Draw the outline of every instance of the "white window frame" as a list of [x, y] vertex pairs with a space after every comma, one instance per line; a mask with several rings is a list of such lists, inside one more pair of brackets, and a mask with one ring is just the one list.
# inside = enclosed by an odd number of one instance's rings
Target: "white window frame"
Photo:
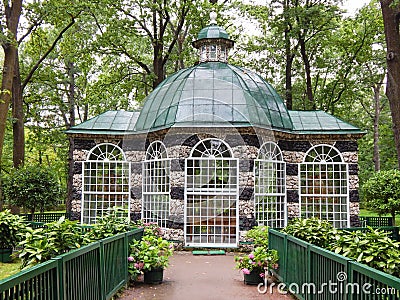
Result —
[[260, 225], [265, 225], [274, 228], [282, 228], [286, 226], [287, 222], [287, 211], [286, 188], [286, 164], [283, 159], [282, 151], [276, 143], [272, 142], [265, 142], [260, 148], [254, 166], [254, 214], [259, 226]]
[[153, 141], [148, 147], [146, 153], [146, 158], [143, 162], [143, 167], [142, 171], [143, 176], [142, 187], [142, 193], [143, 197], [142, 202], [142, 220], [147, 223], [154, 222], [165, 229], [170, 218], [170, 160], [168, 156], [167, 150], [163, 142], [159, 141]]
[[185, 224], [184, 228], [185, 246], [190, 247], [237, 247], [239, 232], [239, 211], [238, 207], [239, 193], [239, 160], [233, 157], [233, 153], [228, 144], [221, 140], [213, 138], [202, 140], [195, 145], [192, 150], [189, 158], [185, 159], [185, 210], [184, 214]]
[[350, 227], [350, 221], [349, 184], [349, 177], [348, 164], [344, 162], [343, 158], [340, 152], [333, 146], [325, 144], [319, 144], [308, 150], [303, 161], [299, 166], [299, 177], [300, 175], [299, 185], [300, 216], [303, 218], [316, 217], [329, 221], [336, 227]]
[[126, 161], [126, 157], [123, 150], [117, 145], [109, 143], [101, 143], [92, 148], [89, 152], [86, 161], [84, 161], [82, 171], [82, 201], [81, 224], [92, 224], [96, 223], [96, 219], [109, 213], [114, 208], [122, 208], [126, 215], [122, 213], [122, 217], [130, 218], [130, 182], [131, 172], [130, 163]]

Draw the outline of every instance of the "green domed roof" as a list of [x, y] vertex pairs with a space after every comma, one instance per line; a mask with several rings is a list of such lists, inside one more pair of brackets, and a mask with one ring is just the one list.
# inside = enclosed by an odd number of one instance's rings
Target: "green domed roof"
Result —
[[292, 130], [293, 126], [288, 111], [281, 98], [273, 88], [257, 74], [241, 68], [220, 62], [206, 62], [190, 68], [181, 70], [165, 79], [146, 99], [135, 127], [135, 131], [150, 131], [177, 126], [255, 126], [287, 130]]
[[215, 39], [217, 38], [230, 39], [228, 34], [224, 28], [214, 24], [212, 24], [202, 29], [198, 34], [197, 38], [198, 40], [203, 39]]

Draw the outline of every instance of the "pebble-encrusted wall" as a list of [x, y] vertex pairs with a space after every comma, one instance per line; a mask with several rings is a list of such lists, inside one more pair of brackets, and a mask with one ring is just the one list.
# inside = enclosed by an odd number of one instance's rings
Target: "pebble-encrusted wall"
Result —
[[285, 133], [275, 133], [270, 131], [251, 128], [200, 128], [196, 129], [180, 128], [175, 128], [168, 130], [163, 130], [145, 135], [134, 135], [121, 138], [117, 136], [75, 136], [73, 191], [73, 197], [71, 203], [73, 214], [76, 219], [80, 218], [82, 189], [82, 163], [86, 160], [88, 152], [97, 144], [107, 142], [117, 144], [124, 150], [127, 160], [131, 162], [131, 203], [132, 219], [139, 219], [141, 211], [142, 179], [142, 162], [145, 158], [145, 150], [150, 143], [157, 140], [163, 141], [167, 149], [168, 156], [171, 160], [170, 181], [170, 218], [168, 236], [171, 240], [183, 240], [184, 206], [185, 159], [189, 157], [191, 150], [200, 140], [208, 138], [217, 138], [225, 141], [232, 149], [235, 158], [239, 158], [239, 227], [241, 231], [245, 231], [257, 224], [254, 215], [254, 170], [254, 161], [257, 157], [259, 148], [264, 142], [273, 141], [277, 143], [281, 149], [286, 163], [286, 172], [288, 215], [289, 219], [299, 216], [299, 192], [298, 164], [302, 162], [307, 151], [312, 147], [319, 144], [328, 144], [337, 148], [342, 155], [349, 168], [350, 217], [352, 225], [358, 225], [359, 200], [358, 187], [358, 167], [357, 144], [356, 139], [344, 139], [340, 136], [324, 135], [300, 136], [295, 136]]

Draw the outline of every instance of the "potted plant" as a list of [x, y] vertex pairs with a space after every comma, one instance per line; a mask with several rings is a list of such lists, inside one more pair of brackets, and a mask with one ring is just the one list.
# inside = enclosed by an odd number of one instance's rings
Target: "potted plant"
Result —
[[258, 284], [263, 282], [264, 278], [268, 273], [270, 269], [278, 269], [278, 261], [279, 259], [277, 250], [270, 250], [263, 247], [256, 247], [250, 254], [242, 256], [235, 256], [236, 268], [241, 270], [244, 275], [244, 280], [245, 284]]
[[145, 234], [142, 238], [142, 240], [136, 240], [131, 243], [130, 248], [130, 255], [128, 258], [128, 268], [132, 279], [136, 280], [139, 275], [144, 274], [144, 283], [161, 283], [163, 280], [163, 271], [168, 266], [170, 257], [173, 253], [173, 243], [167, 241], [156, 234], [157, 230], [153, 228], [150, 230], [145, 230]]
[[17, 215], [12, 214], [8, 209], [4, 211], [0, 212], [0, 262], [10, 262], [11, 258], [12, 250], [20, 240], [20, 234], [26, 227], [24, 222], [24, 218]]

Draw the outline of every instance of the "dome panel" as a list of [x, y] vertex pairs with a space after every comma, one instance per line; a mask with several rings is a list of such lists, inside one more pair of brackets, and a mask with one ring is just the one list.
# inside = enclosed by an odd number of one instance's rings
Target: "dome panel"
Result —
[[219, 62], [206, 62], [181, 71], [167, 78], [147, 97], [135, 127], [135, 131], [152, 131], [173, 126], [224, 126], [228, 124], [235, 126], [257, 126], [287, 130], [291, 130], [293, 126], [288, 112], [281, 98], [271, 86], [260, 77], [252, 72], [227, 64]]

